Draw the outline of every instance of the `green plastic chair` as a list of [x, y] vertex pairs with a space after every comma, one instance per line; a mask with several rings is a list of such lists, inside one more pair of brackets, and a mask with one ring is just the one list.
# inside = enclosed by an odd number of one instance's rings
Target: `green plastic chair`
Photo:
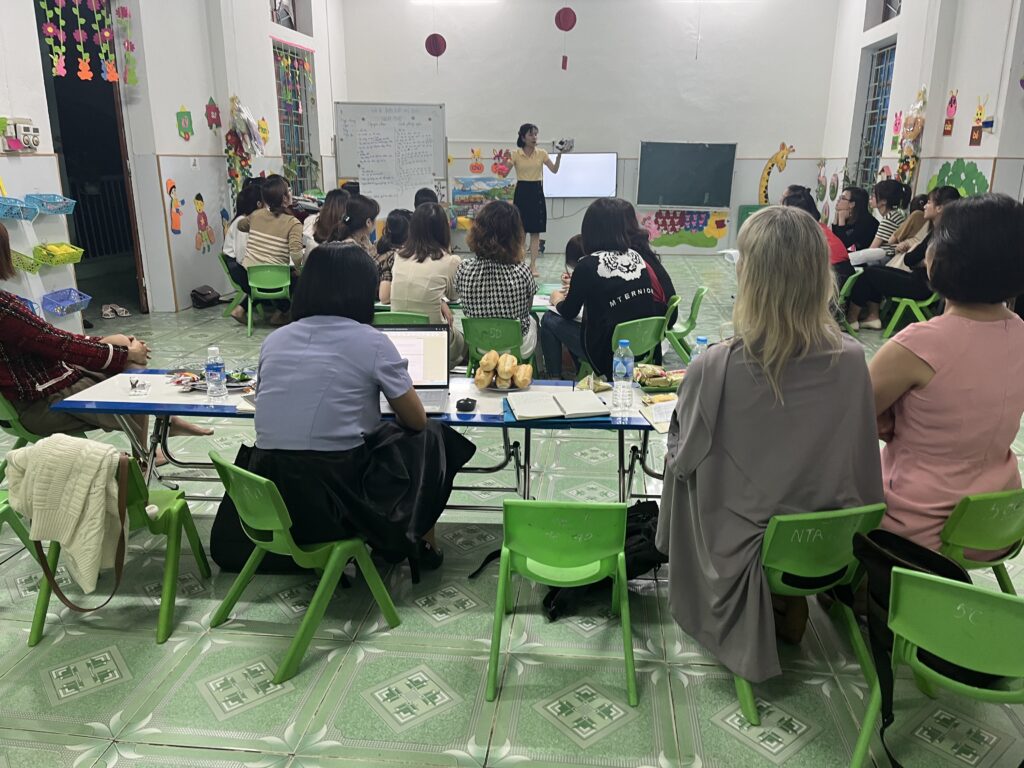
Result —
[[[886, 510], [884, 503], [848, 509], [776, 516], [771, 518], [762, 542], [762, 567], [771, 592], [783, 596], [807, 596], [821, 593], [838, 586], [855, 586], [858, 574], [858, 562], [853, 553], [852, 545], [854, 533], [865, 533], [878, 527]], [[856, 657], [870, 684], [874, 678], [874, 667], [851, 608], [840, 600], [835, 600], [831, 609], [840, 620], [849, 636]], [[751, 684], [734, 674], [735, 686], [744, 717], [753, 725], [761, 725]]]
[[[894, 671], [902, 664], [910, 667], [916, 678], [924, 682], [926, 688], [936, 686], [967, 698], [999, 704], [1024, 704], [1024, 655], [1020, 651], [1020, 639], [1024, 634], [1024, 599], [964, 583], [897, 567], [892, 572], [888, 625], [894, 634], [892, 661]], [[976, 687], [951, 679], [924, 663], [918, 655], [923, 650], [955, 665], [1002, 678], [992, 687]], [[881, 689], [875, 680], [851, 763], [851, 768], [860, 768], [867, 762], [870, 742], [881, 710]]]
[[696, 327], [700, 308], [703, 300], [708, 291], [708, 287], [700, 286], [695, 293], [691, 303], [689, 316], [683, 325], [676, 329], [666, 328], [665, 336], [670, 344], [685, 365], [689, 363], [693, 351], [686, 338]]
[[[940, 533], [942, 543], [940, 552], [958, 563], [967, 570], [992, 568], [1002, 592], [1012, 595], [1016, 593], [1005, 566], [1006, 562], [1016, 557], [1024, 547], [1024, 489], [966, 496], [957, 504]], [[987, 551], [995, 553], [1009, 550], [1005, 555], [994, 560], [972, 560], [965, 555], [966, 549]]]
[[748, 218], [758, 211], [769, 206], [758, 204], [739, 205], [736, 227], [736, 232], [738, 233]]
[[626, 525], [626, 505], [621, 503], [590, 503], [504, 500], [504, 539], [501, 550], [499, 580], [489, 658], [486, 701], [496, 699], [501, 633], [504, 615], [512, 611], [511, 577], [513, 573], [548, 586], [573, 587], [595, 583], [609, 577], [613, 579], [612, 609], [621, 616], [629, 704], [635, 707], [638, 703], [629, 608], [624, 548]]
[[681, 300], [678, 295], [674, 295], [669, 298], [663, 324], [662, 337], [664, 340], [666, 334], [673, 324], [672, 316], [676, 314]]
[[[164, 643], [173, 631], [175, 603], [178, 581], [181, 547], [181, 535], [184, 531], [202, 577], [211, 578], [211, 570], [183, 491], [148, 489], [136, 459], [131, 459], [129, 466], [127, 509], [127, 522], [129, 534], [143, 529], [154, 535], [162, 535], [167, 537], [163, 580], [156, 632], [158, 645]], [[51, 594], [50, 583], [44, 578], [40, 583], [28, 644], [35, 647], [42, 638]], [[48, 546], [47, 559], [51, 572], [56, 572], [61, 550], [60, 543], [53, 541]], [[146, 511], [147, 505], [156, 505], [158, 512], [152, 519]]]
[[424, 314], [407, 312], [382, 311], [384, 312], [375, 311], [373, 321], [373, 325], [378, 327], [382, 326], [423, 325], [429, 324], [429, 316]]
[[[19, 414], [10, 402], [0, 394], [0, 430], [16, 438], [16, 442], [10, 450], [21, 448], [38, 441], [43, 438], [27, 430], [21, 422]], [[0, 483], [5, 478], [7, 465], [6, 455], [0, 465]], [[73, 437], [87, 437], [84, 432], [69, 433]]]
[[464, 317], [462, 321], [462, 329], [468, 349], [468, 363], [465, 376], [472, 378], [481, 359], [489, 350], [494, 350], [501, 354], [512, 354], [521, 362], [530, 363], [536, 371], [535, 354], [526, 359], [521, 359], [522, 331], [520, 321], [515, 319], [499, 318]]
[[31, 541], [29, 531], [20, 515], [11, 508], [7, 501], [8, 497], [7, 491], [0, 491], [0, 531], [2, 531], [4, 524], [7, 524], [32, 556], [37, 559], [37, 555]]
[[225, 261], [225, 254], [221, 253], [217, 259], [221, 266], [230, 284], [235, 290], [235, 294], [231, 302], [223, 312], [222, 317], [226, 318], [230, 316], [232, 311], [246, 300], [246, 293], [234, 279], [231, 274]]
[[857, 267], [854, 274], [849, 276], [841, 288], [837, 300], [837, 317], [840, 324], [844, 331], [855, 338], [859, 338], [859, 333], [850, 324], [847, 319], [846, 312], [846, 307], [848, 303], [854, 286], [863, 273], [863, 268]]
[[893, 297], [889, 299], [897, 305], [881, 338], [886, 339], [891, 338], [904, 314], [909, 310], [916, 321], [924, 322], [933, 317], [932, 307], [937, 303], [940, 297], [938, 293], [934, 293], [926, 299], [920, 300]]
[[290, 298], [291, 272], [291, 266], [283, 265], [254, 265], [247, 268], [247, 275], [250, 287], [248, 298], [247, 327], [248, 336], [252, 337], [252, 322], [254, 302], [258, 300], [278, 300]]
[[240, 597], [253, 578], [259, 565], [268, 552], [288, 556], [300, 567], [316, 570], [320, 575], [320, 581], [298, 630], [273, 681], [279, 685], [294, 676], [333, 595], [347, 563], [354, 558], [372, 594], [390, 627], [398, 626], [400, 621], [391, 598], [374, 565], [363, 541], [357, 538], [306, 545], [297, 545], [290, 532], [293, 521], [274, 482], [230, 464], [214, 451], [210, 457], [225, 487], [226, 492], [236, 505], [243, 530], [255, 545], [255, 549], [238, 575], [225, 598], [212, 617], [211, 626], [216, 627], [224, 623]]
[[[613, 353], [617, 350], [619, 341], [624, 339], [629, 341], [629, 346], [634, 356], [634, 364], [647, 363], [653, 358], [654, 352], [665, 338], [666, 319], [671, 313], [671, 306], [665, 317], [653, 317], [643, 318], [618, 324], [614, 329], [611, 345]], [[589, 362], [584, 360], [580, 364], [577, 374], [577, 380], [581, 380], [592, 373], [593, 369]]]

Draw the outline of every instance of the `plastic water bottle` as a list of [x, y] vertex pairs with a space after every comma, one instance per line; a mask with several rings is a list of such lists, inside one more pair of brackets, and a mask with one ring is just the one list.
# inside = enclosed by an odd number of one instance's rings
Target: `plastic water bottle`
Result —
[[616, 419], [625, 419], [630, 415], [633, 405], [633, 388], [634, 356], [629, 346], [629, 340], [621, 339], [613, 358], [612, 416]]
[[705, 336], [696, 336], [696, 343], [691, 356], [691, 362], [697, 358], [700, 355], [706, 352], [708, 348], [708, 338]]
[[205, 366], [205, 371], [207, 386], [207, 394], [211, 397], [221, 397], [227, 395], [226, 374], [224, 361], [217, 346], [210, 346], [208, 349], [208, 354]]

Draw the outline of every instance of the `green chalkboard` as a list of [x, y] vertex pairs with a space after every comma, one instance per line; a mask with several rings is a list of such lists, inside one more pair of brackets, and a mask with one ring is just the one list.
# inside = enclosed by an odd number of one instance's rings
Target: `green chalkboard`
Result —
[[679, 143], [675, 142], [642, 142], [639, 162], [637, 204], [643, 206], [730, 207], [736, 144]]

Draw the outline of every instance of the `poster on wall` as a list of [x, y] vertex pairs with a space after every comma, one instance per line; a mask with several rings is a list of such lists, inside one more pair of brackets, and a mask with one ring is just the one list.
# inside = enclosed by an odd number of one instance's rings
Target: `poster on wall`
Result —
[[514, 194], [515, 184], [514, 179], [477, 176], [471, 177], [454, 177], [451, 189], [452, 214], [457, 218], [459, 229], [468, 229], [471, 221], [482, 207], [493, 200], [502, 200], [511, 202]]
[[637, 214], [641, 226], [649, 232], [651, 245], [657, 250], [668, 251], [672, 249], [689, 248], [711, 249], [719, 247], [728, 234], [729, 210], [681, 209], [659, 209], [653, 212], [642, 211]]
[[[188, 307], [190, 289], [206, 284], [224, 292], [229, 288], [218, 258], [223, 245], [223, 222], [233, 208], [223, 170], [223, 160], [218, 157], [159, 156], [158, 160], [161, 176], [160, 183], [165, 202], [164, 211], [178, 309]], [[222, 226], [213, 226], [219, 220]]]

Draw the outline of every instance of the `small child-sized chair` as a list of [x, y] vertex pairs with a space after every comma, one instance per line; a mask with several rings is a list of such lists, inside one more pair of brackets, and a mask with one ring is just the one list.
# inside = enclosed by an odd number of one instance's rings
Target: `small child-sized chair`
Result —
[[[940, 533], [942, 543], [940, 552], [961, 565], [966, 570], [992, 568], [1002, 592], [1008, 594], [1017, 594], [1005, 566], [1006, 562], [1016, 557], [1024, 547], [1024, 490], [1011, 490], [999, 492], [966, 496], [957, 504]], [[965, 550], [978, 550], [1004, 554], [992, 560], [974, 560], [966, 556]]]

